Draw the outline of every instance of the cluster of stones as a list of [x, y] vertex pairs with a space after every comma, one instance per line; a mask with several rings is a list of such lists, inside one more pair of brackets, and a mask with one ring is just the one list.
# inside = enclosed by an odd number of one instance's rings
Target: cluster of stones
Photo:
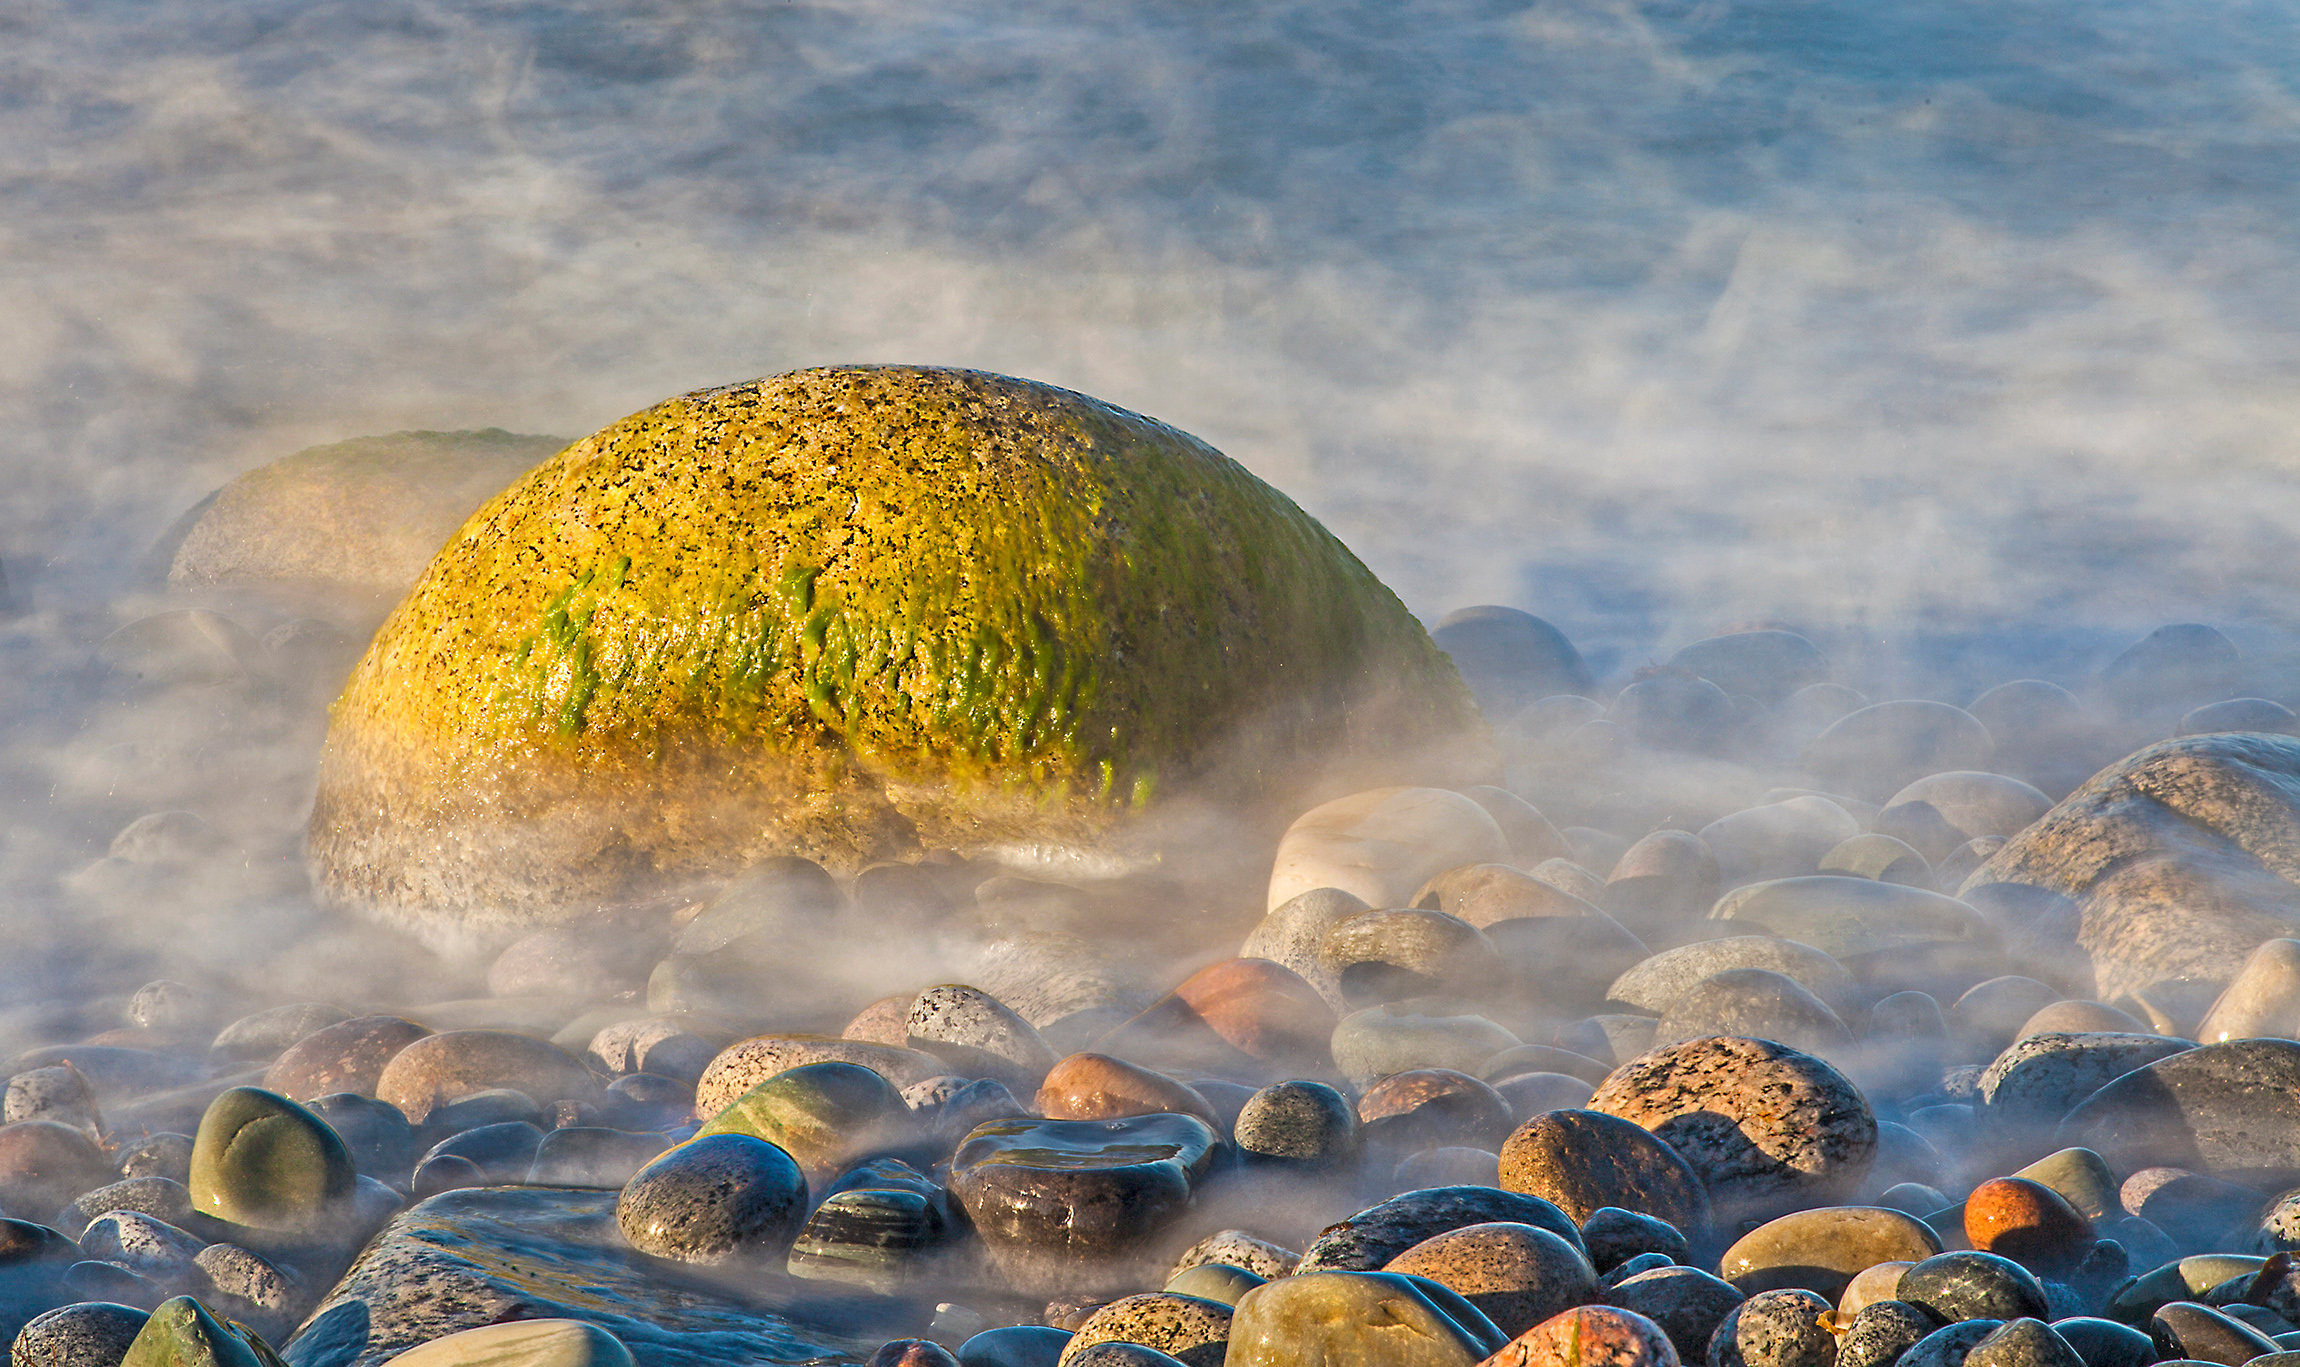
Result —
[[[1279, 845], [1263, 915], [1231, 956], [1182, 971], [1154, 996], [1070, 924], [1098, 893], [1000, 875], [962, 860], [880, 866], [844, 883], [802, 859], [771, 860], [674, 916], [673, 953], [653, 966], [562, 926], [517, 941], [495, 961], [493, 997], [369, 1015], [303, 1002], [242, 1015], [205, 990], [162, 980], [135, 994], [124, 1027], [16, 1059], [0, 1128], [0, 1300], [19, 1360], [98, 1367], [157, 1359], [313, 1366], [677, 1362], [699, 1284], [794, 1315], [822, 1303], [896, 1330], [877, 1361], [988, 1367], [1328, 1362], [1677, 1364], [1723, 1367], [2134, 1367], [2165, 1360], [2237, 1364], [2300, 1350], [2299, 1042], [2300, 938], [2257, 941], [2223, 980], [2151, 977], [2105, 1001], [2066, 990], [2118, 963], [2138, 902], [2088, 898], [2081, 860], [2132, 848], [2154, 802], [2274, 873], [2277, 823], [2300, 820], [2300, 742], [2253, 731], [2203, 734], [2142, 749], [2055, 805], [2029, 783], [1975, 769], [1915, 774], [1877, 804], [1820, 789], [1637, 839], [1553, 821], [1505, 788], [1370, 790], [1303, 813]], [[779, 1011], [820, 1012], [819, 985], [781, 1007], [759, 985], [796, 924], [861, 917], [898, 899], [932, 920], [969, 894], [987, 931], [952, 980], [846, 1007], [836, 1030], [769, 1029]], [[790, 1362], [870, 1349], [766, 1336], [745, 1355]], [[2001, 844], [1942, 892], [1947, 839]], [[711, 976], [732, 945], [748, 969]]]

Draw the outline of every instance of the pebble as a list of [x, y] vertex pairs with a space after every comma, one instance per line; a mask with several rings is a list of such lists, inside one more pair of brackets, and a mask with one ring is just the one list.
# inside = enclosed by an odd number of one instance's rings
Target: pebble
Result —
[[2252, 1039], [2200, 1046], [2136, 1068], [2103, 1085], [2066, 1115], [2058, 1129], [2059, 1143], [2093, 1148], [2113, 1167], [2129, 1171], [2157, 1164], [2173, 1164], [2209, 1175], [2300, 1169], [2300, 1128], [2291, 1125], [2286, 1098], [2300, 1089], [2300, 1043], [2279, 1039]]
[[1452, 659], [1486, 715], [1499, 719], [1550, 695], [1590, 694], [1596, 686], [1593, 674], [1569, 638], [1551, 623], [1518, 609], [1495, 605], [1479, 605], [1452, 610], [1429, 629], [1432, 642]]
[[265, 1072], [263, 1087], [300, 1102], [339, 1091], [374, 1097], [384, 1067], [400, 1050], [432, 1033], [429, 1028], [398, 1016], [378, 1015], [353, 1018], [312, 1032], [283, 1050]]
[[79, 1240], [85, 1256], [120, 1265], [163, 1286], [182, 1286], [190, 1280], [195, 1257], [207, 1243], [187, 1232], [149, 1216], [132, 1212], [111, 1212], [92, 1221]]
[[1341, 1009], [1346, 1006], [1336, 980], [1319, 962], [1318, 947], [1329, 929], [1372, 908], [1362, 899], [1336, 888], [1316, 888], [1299, 894], [1269, 911], [1249, 934], [1239, 950], [1241, 958], [1269, 960], [1287, 968], [1310, 984], [1330, 1007]]
[[1856, 1274], [1885, 1261], [1917, 1262], [1941, 1252], [1940, 1240], [1918, 1219], [1896, 1211], [1866, 1206], [1811, 1208], [1781, 1216], [1740, 1237], [1720, 1258], [1717, 1273], [1745, 1295], [1787, 1288], [1804, 1288], [1835, 1302]]
[[1344, 1000], [1356, 1009], [1436, 993], [1463, 992], [1478, 995], [1499, 978], [1499, 952], [1483, 932], [1456, 917], [1434, 911], [1391, 909], [1363, 912], [1331, 927], [1321, 939], [1318, 950], [1321, 967], [1337, 984]]
[[1703, 979], [1734, 969], [1760, 969], [1779, 973], [1798, 982], [1833, 1009], [1852, 1000], [1853, 978], [1840, 963], [1816, 949], [1768, 935], [1737, 935], [1685, 945], [1658, 953], [1617, 978], [1607, 991], [1608, 999], [1659, 1016], [1685, 992]]
[[1707, 1361], [1707, 1350], [1717, 1329], [1746, 1298], [1721, 1279], [1692, 1267], [1667, 1267], [1639, 1273], [1611, 1285], [1603, 1295], [1606, 1303], [1641, 1315], [1662, 1326], [1683, 1359], [1696, 1362]]
[[195, 1212], [187, 1185], [167, 1177], [127, 1178], [83, 1194], [59, 1212], [51, 1222], [59, 1231], [76, 1238], [98, 1217], [116, 1210], [143, 1214], [187, 1230], [195, 1229], [203, 1217]]
[[1634, 1257], [1651, 1254], [1676, 1263], [1689, 1253], [1687, 1237], [1675, 1226], [1653, 1216], [1609, 1205], [1591, 1212], [1581, 1224], [1583, 1244], [1598, 1271], [1609, 1274]]
[[1071, 1332], [1038, 1325], [1013, 1325], [984, 1331], [964, 1341], [954, 1354], [962, 1367], [1057, 1367], [1063, 1350], [1070, 1341]]
[[591, 1100], [600, 1090], [600, 1084], [578, 1059], [547, 1042], [507, 1031], [476, 1029], [428, 1035], [409, 1043], [386, 1062], [374, 1085], [377, 1098], [397, 1106], [412, 1124], [424, 1125], [434, 1109], [476, 1092], [496, 1088], [515, 1089], [542, 1105], [561, 1100]]
[[1656, 1026], [1654, 1044], [1665, 1045], [1714, 1036], [1737, 1036], [1772, 1040], [1810, 1054], [1844, 1054], [1852, 1045], [1851, 1033], [1833, 1010], [1792, 978], [1763, 969], [1732, 969], [1702, 979], [1673, 1001]]
[[1291, 1275], [1300, 1263], [1300, 1254], [1240, 1230], [1225, 1229], [1208, 1236], [1190, 1247], [1179, 1257], [1168, 1275], [1167, 1281], [1195, 1267], [1212, 1264], [1235, 1266], [1269, 1281]]
[[1068, 1367], [1177, 1367], [1178, 1359], [1143, 1345], [1117, 1341], [1111, 1341], [1091, 1345], [1067, 1359]]
[[705, 1122], [696, 1135], [743, 1134], [774, 1144], [800, 1165], [810, 1185], [819, 1188], [857, 1160], [905, 1143], [913, 1134], [911, 1113], [898, 1091], [876, 1072], [851, 1062], [826, 1062], [803, 1065], [766, 1080]]
[[351, 1156], [334, 1130], [308, 1109], [277, 1093], [246, 1087], [227, 1090], [208, 1107], [195, 1137], [187, 1185], [194, 1209], [230, 1223], [265, 1230], [307, 1233], [341, 1213], [353, 1199], [357, 1175]]
[[1722, 888], [1722, 872], [1716, 855], [1700, 837], [1684, 831], [1654, 831], [1634, 842], [1611, 870], [1599, 901], [1605, 910], [1649, 943], [1672, 943], [1680, 926], [1705, 914]]
[[2055, 1033], [2028, 1033], [1995, 1057], [1980, 1077], [1979, 1094], [1985, 1105], [1978, 1114], [1978, 1138], [1997, 1149], [2047, 1142], [2071, 1111], [2112, 1081], [2136, 1069], [2189, 1051], [2187, 1041], [2165, 1039], [2151, 1034]]
[[1903, 1273], [1897, 1285], [1896, 1298], [1929, 1311], [1945, 1322], [1986, 1318], [2002, 1319], [2048, 1317], [2049, 1311], [2045, 1289], [2035, 1276], [2009, 1259], [1976, 1251], [1952, 1251], [1923, 1259]]
[[2024, 1023], [2039, 1010], [2063, 998], [2061, 991], [2043, 982], [2017, 975], [2003, 975], [1974, 985], [1961, 996], [1948, 1012], [1951, 1041], [1959, 1062], [1988, 1063], [2016, 1040]]
[[1931, 890], [1938, 882], [1931, 862], [1915, 848], [1889, 834], [1872, 832], [1855, 836], [1831, 848], [1817, 863], [1820, 874], [1843, 874], [1881, 882]]
[[533, 1164], [544, 1133], [527, 1121], [506, 1121], [461, 1131], [431, 1147], [421, 1162], [452, 1156], [468, 1160], [479, 1172], [482, 1185], [497, 1186], [515, 1184], [523, 1180]]
[[1371, 1271], [1312, 1271], [1281, 1279], [1247, 1293], [1234, 1308], [1226, 1367], [1297, 1367], [1302, 1363], [1383, 1364], [1387, 1367], [1473, 1367], [1503, 1347], [1507, 1338], [1478, 1311], [1446, 1288], [1419, 1278]]
[[1907, 699], [1877, 703], [1844, 716], [1806, 746], [1801, 763], [1820, 785], [1872, 802], [1885, 802], [1917, 780], [1932, 774], [1982, 769], [1993, 755], [1994, 741], [1986, 727], [1964, 710], [1934, 701]]
[[1395, 1165], [1391, 1182], [1392, 1190], [1415, 1190], [1454, 1185], [1494, 1187], [1498, 1185], [1499, 1156], [1487, 1150], [1456, 1146], [1444, 1146], [1425, 1149], [1410, 1154]]
[[1521, 1123], [1548, 1111], [1585, 1108], [1594, 1091], [1592, 1084], [1579, 1078], [1556, 1073], [1535, 1072], [1506, 1077], [1494, 1083], [1494, 1089], [1509, 1107], [1513, 1119]]
[[1535, 1197], [1478, 1186], [1451, 1186], [1406, 1192], [1326, 1227], [1304, 1252], [1296, 1273], [1377, 1270], [1418, 1243], [1452, 1230], [1488, 1223], [1521, 1223], [1550, 1231], [1578, 1249], [1581, 1237], [1577, 1225], [1553, 1204]]
[[1503, 1334], [1515, 1337], [1561, 1311], [1598, 1300], [1598, 1276], [1580, 1247], [1553, 1232], [1521, 1223], [1493, 1222], [1460, 1227], [1424, 1240], [1391, 1259], [1381, 1270], [1425, 1277], [1449, 1288], [1478, 1308]]
[[188, 1181], [190, 1157], [194, 1143], [189, 1134], [159, 1132], [123, 1146], [119, 1152], [118, 1172], [123, 1179], [150, 1177], [166, 1178], [180, 1184]]
[[1888, 1367], [1936, 1329], [1935, 1321], [1924, 1311], [1903, 1302], [1883, 1298], [1862, 1306], [1851, 1318], [1839, 1340], [1836, 1367]]
[[192, 1260], [208, 1286], [212, 1307], [229, 1318], [246, 1322], [262, 1334], [282, 1343], [309, 1308], [306, 1290], [295, 1277], [270, 1260], [244, 1247], [218, 1242], [201, 1249]]
[[2227, 1367], [2236, 1367], [2255, 1358], [2280, 1351], [2274, 1340], [2213, 1307], [2178, 1300], [2156, 1308], [2145, 1326], [2159, 1354], [2165, 1358], [2180, 1358], [2223, 1364]]
[[99, 1302], [85, 1302], [52, 1309], [33, 1318], [16, 1336], [9, 1352], [13, 1367], [117, 1367], [149, 1318], [146, 1312], [122, 1305]]
[[1964, 1359], [1971, 1367], [2085, 1367], [2083, 1358], [2051, 1327], [2039, 1319], [2023, 1318], [2007, 1322], [1972, 1347]]
[[1210, 1103], [1190, 1086], [1160, 1073], [1103, 1054], [1085, 1053], [1071, 1055], [1050, 1067], [1034, 1099], [1039, 1112], [1052, 1120], [1091, 1121], [1171, 1113], [1194, 1116], [1218, 1132], [1224, 1127]]
[[4, 1102], [0, 1102], [0, 1120], [10, 1124], [30, 1120], [44, 1120], [69, 1125], [94, 1137], [104, 1132], [102, 1117], [92, 1086], [76, 1068], [64, 1065], [20, 1071], [7, 1079]]
[[1444, 912], [1482, 930], [1504, 920], [1535, 918], [1576, 918], [1604, 915], [1594, 904], [1507, 864], [1479, 864], [1448, 870], [1432, 878], [1415, 896], [1409, 905], [1420, 909]]
[[1965, 770], [1933, 773], [1906, 786], [1887, 800], [1872, 829], [1905, 841], [1931, 862], [1940, 863], [1963, 844], [1979, 838], [2009, 838], [2043, 817], [2054, 804], [2043, 792], [2020, 779], [1999, 774]]
[[1254, 1093], [1243, 1106], [1232, 1129], [1237, 1150], [1250, 1162], [1292, 1166], [1317, 1171], [1338, 1168], [1354, 1161], [1360, 1142], [1358, 1116], [1346, 1097], [1329, 1085], [1312, 1081], [1289, 1081], [1271, 1085]]
[[1201, 1263], [1171, 1277], [1162, 1289], [1177, 1294], [1196, 1297], [1232, 1306], [1249, 1290], [1266, 1283], [1269, 1279], [1232, 1265], [1217, 1263]]
[[884, 1295], [897, 1295], [926, 1280], [950, 1230], [940, 1189], [922, 1179], [912, 1184], [870, 1180], [829, 1194], [808, 1219], [794, 1243], [787, 1265], [791, 1276], [809, 1281], [854, 1286]]
[[343, 1023], [351, 1018], [343, 1009], [326, 1003], [308, 1002], [278, 1006], [244, 1016], [222, 1027], [211, 1041], [210, 1053], [217, 1058], [241, 1062], [271, 1062], [294, 1045], [320, 1030]]
[[713, 1265], [735, 1263], [765, 1267], [782, 1265], [805, 1217], [809, 1188], [797, 1163], [777, 1146], [747, 1134], [720, 1134], [694, 1140], [666, 1153], [639, 1171], [622, 1190], [616, 1205], [616, 1220], [632, 1246], [645, 1253], [677, 1261]]
[[1130, 1295], [1100, 1307], [1079, 1326], [1059, 1361], [1067, 1367], [1083, 1351], [1101, 1343], [1122, 1342], [1153, 1348], [1191, 1367], [1221, 1367], [1231, 1335], [1232, 1309], [1229, 1304], [1167, 1291]]
[[1800, 796], [1739, 811], [1717, 819], [1703, 828], [1697, 837], [1714, 856], [1724, 889], [1762, 881], [1814, 874], [1829, 851], [1860, 834], [1860, 824], [1836, 803], [1820, 796]]
[[966, 1076], [995, 1078], [1012, 1087], [1035, 1087], [1058, 1058], [1030, 1022], [988, 993], [972, 986], [945, 984], [925, 989], [914, 999], [904, 1024], [907, 1048], [935, 1056]]
[[2199, 1043], [2214, 1044], [2234, 1039], [2269, 1037], [2289, 1039], [2300, 1037], [2300, 940], [2280, 938], [2265, 941], [2250, 954], [2196, 1027]]
[[1827, 660], [1808, 638], [1794, 632], [1776, 628], [1734, 632], [1698, 641], [1677, 650], [1665, 664], [1696, 674], [1730, 694], [1746, 695], [1769, 708], [1778, 706], [1801, 689], [1824, 682], [1829, 671]]
[[1751, 884], [1724, 894], [1712, 910], [1711, 919], [1728, 922], [1734, 929], [1765, 930], [1843, 961], [1864, 959], [1892, 950], [1916, 953], [1924, 946], [1978, 952], [1980, 944], [1994, 939], [1984, 920], [1969, 905], [1931, 890], [1833, 874], [1816, 874]]
[[1972, 1249], [2009, 1258], [2043, 1277], [2064, 1276], [2073, 1271], [2090, 1249], [2093, 1236], [2089, 1221], [2057, 1191], [2038, 1181], [2013, 1176], [1988, 1180], [1970, 1192], [1963, 1204], [1963, 1228]]
[[617, 1338], [598, 1326], [571, 1319], [545, 1318], [520, 1320], [460, 1331], [412, 1348], [389, 1360], [389, 1367], [635, 1367], [631, 1353]]
[[2262, 1203], [2258, 1192], [2246, 1187], [2175, 1168], [2145, 1169], [2128, 1178], [2118, 1196], [2124, 1209], [2161, 1229], [2175, 1244], [2197, 1251], [2207, 1251], [2234, 1242], [2254, 1223]]
[[314, 1097], [303, 1104], [335, 1131], [351, 1155], [358, 1173], [389, 1181], [407, 1172], [415, 1156], [416, 1135], [403, 1114], [393, 1105], [348, 1091]]
[[1143, 1263], [1163, 1230], [1187, 1211], [1215, 1156], [1218, 1137], [1203, 1121], [1189, 1115], [1168, 1113], [1119, 1119], [1087, 1121], [1010, 1119], [979, 1126], [950, 1159], [949, 1191], [962, 1203], [1004, 1282], [1026, 1295], [1082, 1289], [1122, 1289], [1145, 1281]]
[[239, 1334], [216, 1319], [205, 1307], [189, 1296], [178, 1296], [155, 1307], [121, 1360], [121, 1367], [267, 1367], [268, 1352], [260, 1356]]
[[1949, 1324], [1925, 1336], [1898, 1360], [1902, 1367], [1958, 1367], [1974, 1346], [2003, 1326], [2001, 1319], [1979, 1318]]
[[1508, 842], [1491, 816], [1471, 798], [1438, 788], [1380, 788], [1327, 802], [1299, 816], [1279, 840], [1266, 905], [1273, 910], [1311, 889], [1334, 888], [1356, 896], [1372, 907], [1402, 907], [1429, 878], [1446, 869], [1480, 862], [1505, 862], [1511, 857]]
[[110, 1183], [116, 1172], [92, 1139], [79, 1128], [53, 1121], [33, 1120], [0, 1126], [0, 1209], [43, 1214], [57, 1210], [85, 1192]]
[[1637, 1123], [1675, 1151], [1702, 1181], [1718, 1221], [1769, 1217], [1799, 1206], [1836, 1203], [1852, 1196], [1873, 1162], [1877, 1141], [1876, 1120], [1858, 1089], [1823, 1061], [1773, 1042], [1722, 1037], [1665, 1045], [1618, 1068], [1597, 1090], [1590, 1109]]
[[1328, 1046], [1338, 1016], [1316, 987], [1292, 969], [1266, 959], [1243, 957], [1214, 963], [1190, 975], [1170, 994], [1190, 1008], [1220, 1039], [1249, 1058], [1268, 1064], [1319, 1067], [1328, 1062]]
[[602, 1026], [585, 1044], [585, 1055], [601, 1064], [612, 1077], [644, 1073], [675, 1079], [692, 1087], [719, 1051], [712, 1042], [686, 1029], [686, 1017], [643, 1016]]
[[1609, 1306], [1585, 1306], [1566, 1310], [1525, 1331], [1487, 1361], [1487, 1367], [1551, 1367], [1555, 1364], [1571, 1364], [1575, 1367], [1676, 1367], [1681, 1358], [1663, 1327], [1636, 1313]]
[[916, 1050], [810, 1035], [766, 1035], [735, 1042], [715, 1056], [696, 1083], [693, 1106], [697, 1115], [716, 1115], [753, 1088], [779, 1074], [813, 1063], [837, 1061], [856, 1064], [876, 1072], [900, 1090], [949, 1072], [939, 1058]]
[[1509, 1105], [1493, 1087], [1466, 1073], [1453, 1069], [1429, 1068], [1395, 1072], [1370, 1085], [1361, 1095], [1357, 1109], [1368, 1143], [1381, 1142], [1403, 1151], [1438, 1145], [1464, 1145], [1498, 1149], [1515, 1125]]
[[1840, 1328], [1848, 1326], [1868, 1304], [1894, 1300], [1901, 1274], [1914, 1265], [1912, 1261], [1895, 1260], [1876, 1263], [1854, 1274], [1838, 1297], [1835, 1319]]
[[1826, 1324], [1832, 1310], [1828, 1302], [1808, 1290], [1770, 1290], [1748, 1298], [1728, 1312], [1714, 1332], [1708, 1345], [1707, 1358], [1712, 1367], [1831, 1367], [1836, 1354], [1836, 1339]]
[[2055, 1322], [2052, 1327], [2079, 1356], [2086, 1367], [2146, 1367], [2157, 1359], [2155, 1345], [2147, 1334], [2128, 1325], [2102, 1318], [2086, 1316], [2063, 1319]]
[[1538, 1197], [1557, 1206], [1579, 1225], [1609, 1206], [1645, 1216], [1681, 1231], [1705, 1231], [1710, 1221], [1709, 1199], [1701, 1177], [1670, 1144], [1633, 1121], [1595, 1109], [1551, 1111], [1534, 1117], [1511, 1133], [1501, 1150], [1501, 1184], [1505, 1189]]
[[1339, 1021], [1330, 1044], [1335, 1067], [1355, 1085], [1363, 1086], [1389, 1074], [1419, 1068], [1447, 1068], [1468, 1073], [1499, 1052], [1519, 1046], [1519, 1038], [1493, 1021], [1474, 1015], [1433, 1016], [1399, 1005], [1381, 1005], [1357, 1011]]

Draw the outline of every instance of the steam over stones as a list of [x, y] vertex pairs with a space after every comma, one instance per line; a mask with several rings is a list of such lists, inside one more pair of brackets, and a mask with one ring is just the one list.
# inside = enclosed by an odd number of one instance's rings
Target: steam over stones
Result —
[[1356, 783], [1448, 774], [1447, 744], [1481, 727], [1455, 671], [1389, 591], [1312, 518], [1206, 444], [1151, 420], [1042, 384], [971, 372], [894, 367], [813, 370], [676, 397], [577, 442], [489, 502], [453, 537], [377, 635], [335, 710], [308, 846], [323, 895], [444, 941], [501, 939], [512, 928], [729, 872], [763, 854], [800, 853], [841, 870], [938, 846], [1048, 861], [1150, 852], [1184, 826], [1192, 799], [1253, 813], [1318, 793], [1336, 756], [1351, 755]]

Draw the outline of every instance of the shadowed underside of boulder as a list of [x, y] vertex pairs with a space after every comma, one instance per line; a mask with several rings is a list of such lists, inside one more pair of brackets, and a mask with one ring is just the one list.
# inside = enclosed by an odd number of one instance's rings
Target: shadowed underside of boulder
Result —
[[336, 708], [310, 831], [310, 859], [325, 894], [442, 938], [499, 933], [792, 852], [844, 869], [929, 848], [1158, 853], [1162, 819], [1209, 807], [1283, 812], [1347, 783], [1460, 780], [1466, 739], [1482, 733], [1466, 689], [1405, 608], [1322, 526], [1235, 463], [1185, 433], [1065, 390], [974, 372], [872, 366], [810, 371], [676, 397], [574, 444], [487, 504], [451, 539], [377, 636]]
[[2100, 996], [2110, 998], [2166, 982], [2225, 984], [2259, 943], [2300, 931], [2300, 739], [2266, 734], [2224, 733], [2175, 739], [2145, 748], [2097, 775], [1977, 869], [1962, 887], [1967, 892], [1991, 883], [2026, 883], [2051, 889], [2077, 901], [2083, 913], [2079, 944], [2092, 958]]

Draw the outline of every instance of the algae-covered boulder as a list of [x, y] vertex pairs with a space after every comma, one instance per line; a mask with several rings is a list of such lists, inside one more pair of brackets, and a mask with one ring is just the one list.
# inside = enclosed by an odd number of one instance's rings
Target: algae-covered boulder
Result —
[[1049, 867], [1124, 868], [1184, 844], [1202, 854], [1209, 830], [1268, 849], [1284, 819], [1320, 797], [1377, 782], [1472, 782], [1485, 737], [1466, 688], [1399, 601], [1312, 517], [1205, 443], [1144, 417], [1038, 383], [949, 369], [858, 367], [808, 371], [675, 397], [573, 444], [482, 507], [448, 543], [381, 629], [336, 706], [310, 831], [309, 853], [323, 894], [444, 940], [481, 939], [794, 852], [843, 871], [934, 846]]
[[413, 583], [449, 536], [486, 500], [566, 444], [568, 439], [491, 430], [451, 432], [409, 431], [312, 447], [237, 476], [178, 521], [154, 552], [167, 555], [166, 576], [172, 588], [266, 585], [396, 599]]

